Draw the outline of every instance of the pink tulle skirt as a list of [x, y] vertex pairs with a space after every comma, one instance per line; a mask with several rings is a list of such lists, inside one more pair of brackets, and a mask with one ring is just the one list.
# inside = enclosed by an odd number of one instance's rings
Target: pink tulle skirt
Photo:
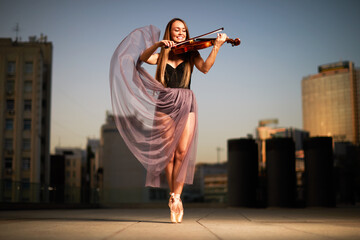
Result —
[[139, 58], [142, 52], [159, 40], [160, 30], [154, 26], [150, 25], [133, 31], [121, 42], [115, 51], [111, 60], [110, 71], [110, 84], [111, 96], [114, 118], [117, 127], [122, 137], [130, 150], [134, 155], [147, 170], [146, 186], [160, 187], [160, 175], [173, 157], [185, 128], [186, 124], [190, 130], [190, 138], [185, 145], [185, 155], [176, 181], [188, 184], [192, 184], [194, 175], [197, 144], [198, 125], [197, 106], [194, 94], [191, 90], [179, 88], [166, 88], [145, 71]]

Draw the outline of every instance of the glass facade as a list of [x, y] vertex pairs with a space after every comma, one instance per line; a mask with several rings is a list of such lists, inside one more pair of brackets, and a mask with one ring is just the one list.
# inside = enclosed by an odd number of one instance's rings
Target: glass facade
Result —
[[311, 136], [332, 136], [335, 141], [348, 141], [357, 144], [358, 140], [359, 123], [357, 122], [358, 108], [356, 103], [359, 97], [356, 91], [356, 82], [358, 81], [351, 67], [348, 69], [338, 69], [324, 73], [321, 73], [303, 78], [302, 83], [303, 124], [304, 126], [304, 130], [309, 131]]

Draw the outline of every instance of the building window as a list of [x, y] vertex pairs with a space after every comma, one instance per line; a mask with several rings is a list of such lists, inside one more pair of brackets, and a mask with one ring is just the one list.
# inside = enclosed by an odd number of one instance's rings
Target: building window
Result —
[[66, 165], [69, 167], [71, 165], [71, 161], [69, 159], [66, 161]]
[[9, 138], [5, 139], [5, 150], [12, 151], [13, 149], [13, 140], [11, 139], [7, 139]]
[[13, 130], [14, 126], [13, 125], [13, 121], [14, 123], [13, 119], [6, 119], [5, 122], [5, 129], [8, 130]]
[[23, 139], [23, 150], [26, 151], [30, 151], [31, 147], [31, 140], [29, 139]]
[[14, 61], [10, 61], [12, 62], [8, 62], [8, 66], [7, 71], [8, 75], [15, 75], [16, 67], [16, 65]]
[[13, 111], [15, 106], [14, 100], [13, 99], [10, 99], [6, 100], [6, 109], [9, 111]]
[[5, 158], [5, 169], [12, 169], [12, 163], [13, 159], [11, 158]]
[[22, 159], [22, 169], [25, 170], [29, 170], [30, 168], [30, 158], [26, 157]]
[[32, 74], [33, 72], [33, 62], [25, 62], [24, 69], [25, 74]]
[[24, 100], [24, 111], [31, 111], [32, 105], [32, 100]]
[[14, 88], [15, 84], [14, 80], [7, 80], [6, 83], [6, 92], [8, 95], [12, 95], [14, 92]]
[[23, 190], [27, 190], [30, 189], [30, 179], [28, 178], [23, 178], [21, 184], [21, 186]]
[[31, 93], [32, 91], [32, 81], [25, 81], [24, 84], [24, 92], [27, 93]]
[[23, 128], [25, 130], [31, 130], [31, 119], [24, 119], [24, 123]]
[[66, 171], [66, 177], [69, 178], [70, 176], [70, 171]]
[[76, 172], [74, 170], [73, 172], [73, 176], [75, 179], [76, 175]]
[[3, 182], [5, 182], [4, 186], [5, 190], [12, 190], [12, 181], [7, 179]]
[[73, 166], [76, 167], [76, 160], [73, 160]]

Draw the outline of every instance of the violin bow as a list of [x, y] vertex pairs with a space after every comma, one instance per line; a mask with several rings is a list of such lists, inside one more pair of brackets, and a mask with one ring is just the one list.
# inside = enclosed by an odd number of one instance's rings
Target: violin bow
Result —
[[222, 28], [220, 28], [216, 30], [210, 32], [202, 35], [199, 35], [199, 36], [188, 39], [189, 40], [187, 41], [192, 40], [205, 36], [215, 33], [219, 32], [224, 30], [223, 26]]

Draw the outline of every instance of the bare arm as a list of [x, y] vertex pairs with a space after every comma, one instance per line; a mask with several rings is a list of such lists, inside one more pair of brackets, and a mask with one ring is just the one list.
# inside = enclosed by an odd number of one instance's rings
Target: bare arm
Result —
[[157, 64], [158, 59], [159, 55], [158, 53], [156, 54], [153, 53], [157, 50], [157, 48], [166, 46], [170, 47], [174, 46], [174, 42], [173, 41], [163, 40], [161, 41], [155, 43], [155, 44], [148, 48], [144, 50], [139, 59], [142, 61], [152, 65]]
[[209, 55], [205, 61], [204, 61], [200, 55], [197, 55], [194, 60], [195, 65], [197, 69], [205, 74], [209, 71], [215, 62], [216, 57], [218, 52], [220, 48], [224, 43], [227, 37], [227, 35], [225, 34], [218, 34], [218, 36]]

